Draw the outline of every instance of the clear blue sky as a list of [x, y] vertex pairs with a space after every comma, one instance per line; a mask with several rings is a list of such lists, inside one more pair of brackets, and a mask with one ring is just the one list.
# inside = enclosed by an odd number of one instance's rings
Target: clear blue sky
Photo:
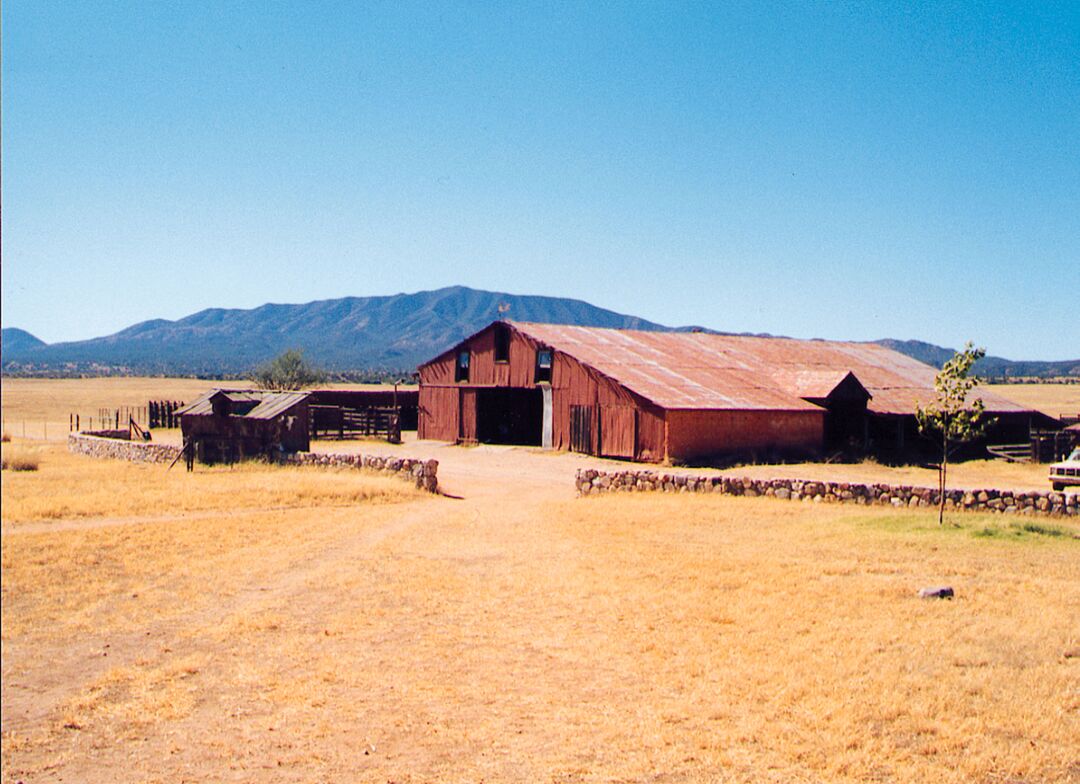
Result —
[[205, 309], [422, 290], [455, 284], [513, 292], [575, 297], [661, 322], [831, 339], [915, 338], [957, 347], [970, 337], [994, 354], [1025, 360], [1080, 357], [1080, 3], [666, 3], [558, 3], [102, 2], [6, 0], [3, 4], [3, 325], [24, 328], [50, 342], [99, 336], [152, 317], [176, 318]]

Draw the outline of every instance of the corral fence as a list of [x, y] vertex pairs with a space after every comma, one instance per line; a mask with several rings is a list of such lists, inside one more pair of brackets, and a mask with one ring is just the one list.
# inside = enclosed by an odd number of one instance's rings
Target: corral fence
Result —
[[988, 445], [987, 450], [992, 456], [1012, 462], [1052, 463], [1065, 458], [1078, 444], [1077, 434], [1073, 431], [1065, 430], [1044, 430], [1032, 429], [1028, 442]]
[[133, 424], [142, 429], [175, 428], [180, 426], [180, 418], [175, 412], [185, 405], [182, 401], [151, 400], [144, 406], [99, 407], [93, 414], [85, 415], [81, 412], [73, 412], [69, 414], [69, 432], [77, 432], [109, 429], [116, 430]]
[[184, 406], [185, 402], [169, 401], [149, 401], [147, 408], [148, 417], [147, 426], [151, 428], [175, 428], [180, 426], [180, 419], [175, 412]]
[[310, 435], [313, 440], [340, 440], [370, 437], [383, 438], [392, 443], [401, 443], [401, 407], [376, 407], [354, 408], [330, 405], [312, 405], [308, 408], [310, 412]]

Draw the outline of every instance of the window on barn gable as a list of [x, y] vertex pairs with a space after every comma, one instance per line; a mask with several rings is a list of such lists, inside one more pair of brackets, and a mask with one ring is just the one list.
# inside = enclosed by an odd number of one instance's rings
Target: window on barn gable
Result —
[[537, 383], [542, 382], [551, 382], [552, 376], [553, 353], [551, 349], [545, 348], [537, 349], [535, 380]]
[[509, 362], [510, 340], [510, 332], [509, 327], [504, 324], [497, 324], [494, 333], [494, 358], [495, 362]]
[[469, 382], [470, 352], [467, 348], [458, 352], [455, 373], [455, 382]]

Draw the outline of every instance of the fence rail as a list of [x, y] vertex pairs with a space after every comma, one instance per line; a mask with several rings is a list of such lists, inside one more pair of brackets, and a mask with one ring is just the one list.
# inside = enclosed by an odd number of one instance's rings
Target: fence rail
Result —
[[366, 437], [382, 437], [392, 443], [401, 443], [401, 407], [382, 407], [350, 408], [326, 405], [311, 405], [310, 410], [310, 434], [313, 439], [339, 440]]
[[168, 428], [180, 427], [180, 419], [175, 412], [185, 405], [182, 401], [150, 401], [144, 406], [99, 407], [94, 413], [84, 417], [83, 412], [73, 412], [69, 414], [69, 432], [79, 432], [83, 430], [119, 429], [133, 423], [143, 429]]

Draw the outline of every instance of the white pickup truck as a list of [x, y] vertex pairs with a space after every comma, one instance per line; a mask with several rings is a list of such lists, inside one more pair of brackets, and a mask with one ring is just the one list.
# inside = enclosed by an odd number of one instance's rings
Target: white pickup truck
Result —
[[1066, 460], [1050, 465], [1050, 480], [1055, 491], [1060, 491], [1071, 485], [1080, 485], [1080, 448], [1075, 448]]

